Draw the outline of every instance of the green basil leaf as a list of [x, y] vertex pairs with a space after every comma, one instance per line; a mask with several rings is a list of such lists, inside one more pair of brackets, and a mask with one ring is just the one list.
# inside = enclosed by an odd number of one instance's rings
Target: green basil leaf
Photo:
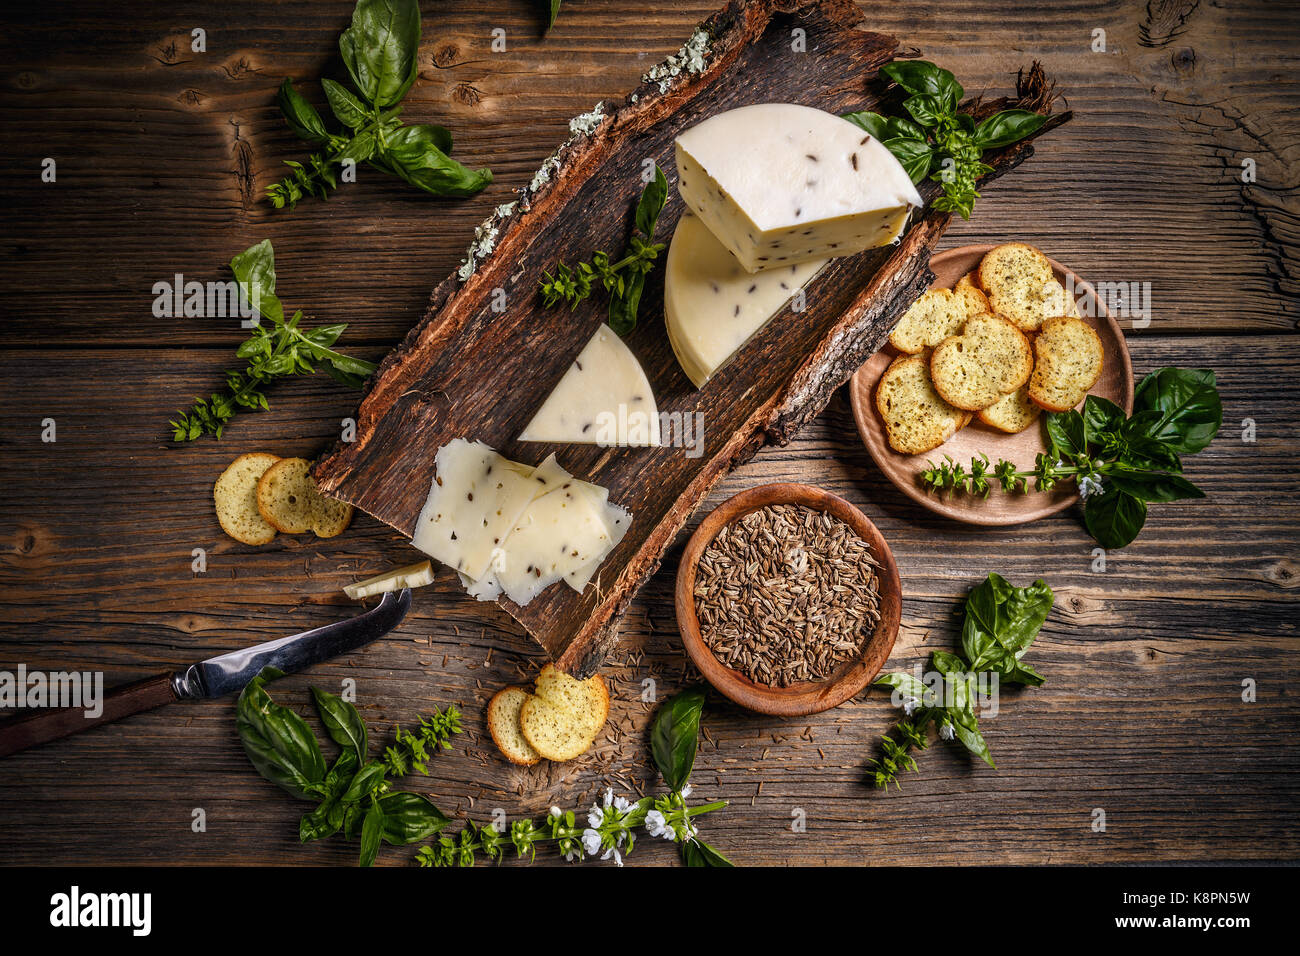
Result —
[[245, 752], [259, 774], [299, 799], [319, 799], [319, 787], [326, 774], [325, 762], [314, 734], [303, 719], [293, 711], [274, 702], [264, 688], [265, 683], [284, 676], [278, 669], [267, 667], [251, 680], [240, 695], [236, 705], [236, 727]]
[[887, 119], [886, 126], [888, 134], [887, 139], [899, 138], [904, 139], [918, 139], [926, 142], [927, 133], [922, 127], [901, 116], [895, 116]]
[[932, 655], [932, 659], [935, 669], [945, 676], [964, 673], [967, 671], [967, 664], [960, 656], [944, 651], [935, 651]]
[[358, 759], [355, 752], [349, 748], [341, 752], [335, 763], [326, 775], [324, 782], [325, 798], [317, 808], [301, 818], [299, 833], [301, 843], [329, 837], [341, 829], [345, 810], [339, 798], [358, 767]]
[[1039, 579], [1027, 587], [1011, 587], [1000, 612], [1000, 631], [993, 635], [999, 644], [1014, 655], [1017, 660], [1022, 656], [1038, 635], [1054, 604], [1054, 593], [1044, 580]]
[[332, 110], [340, 122], [354, 130], [360, 129], [370, 119], [365, 104], [339, 83], [324, 77], [321, 82]]
[[896, 137], [881, 141], [901, 163], [914, 184], [920, 182], [930, 171], [934, 158], [934, 150], [924, 139]]
[[1204, 498], [1205, 494], [1193, 484], [1177, 474], [1142, 471], [1132, 471], [1121, 468], [1107, 473], [1104, 481], [1121, 491], [1147, 502], [1168, 502], [1187, 499]]
[[940, 97], [948, 106], [948, 112], [954, 111], [964, 94], [964, 90], [950, 71], [938, 67], [932, 62], [921, 60], [896, 60], [880, 68], [882, 72], [910, 94], [931, 94]]
[[391, 845], [405, 845], [426, 839], [445, 828], [451, 821], [427, 798], [419, 794], [398, 791], [385, 794], [377, 799], [382, 813], [382, 839]]
[[356, 88], [365, 100], [382, 109], [394, 105], [403, 98], [415, 80], [418, 69], [417, 57], [421, 31], [419, 6], [417, 0], [358, 0], [350, 27], [340, 36], [339, 47], [342, 58]]
[[683, 863], [689, 867], [734, 868], [734, 864], [710, 845], [698, 839], [693, 839], [680, 844], [680, 855]]
[[1132, 542], [1140, 532], [1145, 522], [1147, 508], [1144, 501], [1121, 490], [1112, 483], [1105, 487], [1102, 494], [1089, 496], [1084, 507], [1085, 524], [1089, 532], [1102, 547], [1108, 549], [1120, 549]]
[[327, 348], [335, 343], [347, 327], [346, 322], [332, 325], [319, 327], [304, 334], [308, 341], [313, 345]]
[[1125, 423], [1120, 432], [1124, 464], [1136, 469], [1182, 471], [1182, 464], [1178, 454], [1171, 445], [1148, 434], [1147, 429], [1160, 418], [1160, 413], [1152, 411], [1138, 414]]
[[663, 171], [655, 164], [655, 178], [644, 187], [636, 209], [635, 220], [637, 229], [650, 239], [653, 235], [657, 220], [665, 204], [667, 193], [667, 183]]
[[1015, 109], [998, 112], [979, 123], [974, 132], [975, 143], [982, 149], [997, 148], [1013, 144], [1038, 131], [1046, 121], [1047, 117], [1041, 114], [1026, 110]]
[[1126, 416], [1122, 408], [1108, 399], [1090, 394], [1085, 399], [1082, 415], [1084, 426], [1084, 441], [1090, 446], [1097, 443], [1103, 434], [1118, 431], [1124, 424]]
[[360, 762], [365, 760], [368, 746], [366, 726], [355, 706], [339, 697], [313, 686], [311, 690], [320, 717], [331, 739], [342, 747], [352, 749]]
[[1044, 417], [1047, 434], [1052, 447], [1052, 453], [1059, 459], [1066, 459], [1085, 455], [1087, 450], [1086, 431], [1084, 419], [1076, 409], [1063, 413], [1049, 413]]
[[281, 85], [277, 94], [277, 104], [291, 130], [300, 138], [312, 144], [319, 144], [328, 140], [329, 134], [320, 116], [313, 106], [295, 90], [290, 79], [286, 78]]
[[560, 11], [562, 0], [542, 0], [543, 8], [547, 15], [546, 28], [549, 29], [554, 25]]
[[384, 826], [383, 814], [377, 804], [372, 804], [367, 811], [363, 822], [361, 836], [361, 846], [359, 862], [359, 867], [370, 867], [375, 860], [381, 842]]
[[625, 336], [631, 333], [636, 327], [639, 304], [645, 281], [645, 273], [638, 271], [627, 276], [622, 293], [611, 295], [609, 306], [608, 324], [613, 331], [620, 336]]
[[978, 729], [966, 726], [954, 720], [952, 724], [954, 728], [956, 738], [965, 746], [967, 750], [984, 760], [991, 767], [996, 767], [987, 744]]
[[1038, 634], [1054, 603], [1054, 595], [1050, 587], [1041, 579], [1026, 587], [1015, 587], [999, 575], [992, 573], [972, 591], [966, 600], [962, 634], [962, 647], [972, 671], [994, 670], [1005, 680], [1024, 683], [1042, 683], [1042, 679], [1030, 669], [1018, 663]]
[[939, 96], [932, 94], [917, 94], [903, 101], [903, 106], [922, 127], [932, 127], [937, 126], [941, 119], [948, 115], [945, 101]]
[[375, 153], [377, 146], [377, 141], [375, 135], [367, 130], [359, 133], [350, 140], [339, 152], [335, 154], [334, 161], [341, 164], [347, 161], [358, 164], [371, 158]]
[[678, 792], [687, 783], [693, 769], [698, 743], [699, 726], [705, 698], [704, 687], [696, 686], [681, 692], [668, 700], [659, 708], [651, 727], [651, 751], [654, 762], [669, 789]]
[[371, 762], [363, 765], [357, 772], [340, 798], [343, 803], [357, 803], [374, 791], [385, 780], [385, 765], [378, 762]]
[[265, 239], [232, 258], [230, 265], [235, 278], [247, 300], [261, 316], [275, 323], [283, 322], [283, 306], [275, 295], [276, 279], [274, 252], [271, 240]]
[[880, 141], [890, 137], [886, 118], [880, 114], [868, 111], [860, 111], [842, 114], [842, 117], [862, 129], [872, 137]]
[[300, 844], [330, 837], [340, 829], [341, 821], [330, 823], [330, 810], [333, 804], [329, 802], [323, 802], [319, 807], [300, 818], [299, 834]]
[[890, 687], [899, 691], [902, 696], [911, 697], [923, 702], [928, 695], [928, 689], [925, 684], [914, 675], [900, 672], [895, 672], [879, 676], [873, 683]]
[[412, 185], [434, 195], [442, 196], [467, 197], [475, 195], [492, 182], [492, 173], [489, 169], [471, 170], [447, 156], [438, 145], [438, 127], [408, 126], [397, 130], [389, 136], [381, 156], [395, 174]]
[[452, 147], [452, 137], [450, 131], [440, 125], [426, 124], [415, 124], [407, 126], [398, 126], [389, 133], [386, 139], [386, 151], [391, 151], [394, 146], [414, 147], [428, 145], [445, 154], [450, 154]]
[[361, 388], [364, 383], [366, 376], [348, 372], [338, 369], [332, 364], [328, 364], [324, 366], [324, 371], [331, 377], [340, 383], [350, 388]]
[[1166, 444], [1177, 454], [1194, 454], [1208, 446], [1217, 433], [1222, 421], [1222, 407], [1214, 372], [1206, 369], [1189, 369], [1165, 367], [1147, 376], [1139, 385], [1135, 394], [1135, 413], [1151, 411], [1160, 413], [1146, 430], [1148, 436]]

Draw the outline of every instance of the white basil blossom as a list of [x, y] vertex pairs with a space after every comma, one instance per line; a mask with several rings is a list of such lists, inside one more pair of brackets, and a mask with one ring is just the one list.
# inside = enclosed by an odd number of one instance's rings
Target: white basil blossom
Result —
[[906, 716], [912, 716], [920, 702], [918, 698], [909, 696], [904, 698], [902, 702], [902, 708]]
[[604, 813], [601, 807], [593, 804], [587, 818], [589, 826], [593, 829], [598, 829], [604, 823]]
[[1100, 475], [1093, 473], [1079, 478], [1078, 483], [1078, 487], [1080, 498], [1085, 501], [1092, 495], [1099, 495], [1103, 493], [1103, 487]]
[[621, 853], [615, 848], [612, 847], [601, 856], [601, 860], [608, 860], [612, 856], [617, 866], [621, 867], [624, 866]]
[[601, 835], [594, 829], [585, 829], [582, 835], [582, 840], [583, 846], [587, 854], [594, 854], [600, 849], [601, 843]]
[[550, 816], [555, 819], [559, 819], [563, 816], [563, 812], [561, 810], [558, 806], [552, 806], [549, 812]]
[[645, 828], [651, 837], [663, 837], [667, 839], [673, 839], [672, 829], [667, 826], [664, 816], [659, 810], [652, 809], [647, 812], [645, 819]]
[[689, 783], [681, 789], [680, 794], [683, 799], [689, 798], [692, 792], [692, 788]]
[[955, 727], [950, 723], [945, 722], [940, 726], [939, 735], [943, 740], [950, 740], [954, 739], [955, 733]]

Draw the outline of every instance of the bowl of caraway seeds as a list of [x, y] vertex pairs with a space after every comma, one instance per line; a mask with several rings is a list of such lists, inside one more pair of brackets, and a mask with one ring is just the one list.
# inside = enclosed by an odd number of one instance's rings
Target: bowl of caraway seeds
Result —
[[828, 492], [802, 484], [782, 483], [759, 486], [730, 498], [704, 519], [685, 547], [676, 582], [676, 614], [687, 653], [706, 679], [730, 700], [753, 711], [782, 716], [805, 716], [835, 707], [859, 693], [880, 672], [896, 640], [900, 617], [901, 593], [896, 565], [889, 547], [873, 523], [852, 504]]

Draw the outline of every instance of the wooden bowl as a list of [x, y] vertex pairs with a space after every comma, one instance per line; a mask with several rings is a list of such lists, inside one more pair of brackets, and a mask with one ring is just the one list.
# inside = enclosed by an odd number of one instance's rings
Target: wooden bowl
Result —
[[[856, 507], [836, 495], [811, 486], [794, 483], [774, 483], [753, 488], [728, 499], [705, 518], [687, 543], [677, 574], [675, 602], [678, 625], [687, 654], [712, 686], [733, 702], [759, 713], [789, 717], [813, 714], [838, 706], [864, 689], [881, 670], [896, 640], [901, 614], [901, 591], [897, 567], [889, 546], [874, 524]], [[791, 684], [786, 687], [759, 684], [720, 662], [705, 644], [696, 612], [694, 593], [698, 562], [707, 547], [724, 527], [762, 507], [789, 503], [828, 513], [848, 524], [869, 546], [880, 566], [877, 572], [880, 619], [858, 659], [845, 662], [826, 680]]]
[[[946, 455], [968, 467], [972, 456], [985, 453], [993, 462], [1002, 457], [1015, 462], [1023, 469], [1032, 469], [1037, 454], [1048, 450], [1041, 419], [1019, 434], [1006, 434], [974, 421], [932, 452], [909, 456], [898, 453], [889, 446], [885, 430], [874, 402], [877, 382], [898, 353], [887, 343], [854, 375], [850, 384], [850, 399], [857, 427], [866, 447], [885, 477], [909, 498], [933, 512], [971, 525], [1004, 526], [1032, 522], [1072, 507], [1079, 499], [1074, 482], [1062, 482], [1054, 491], [1006, 494], [997, 489], [987, 498], [966, 494], [942, 494], [929, 492], [920, 485], [919, 476], [932, 462], [941, 462]], [[1102, 375], [1089, 392], [1111, 400], [1131, 414], [1134, 397], [1134, 374], [1123, 330], [1090, 285], [1061, 263], [1049, 258], [1056, 278], [1064, 284], [1069, 280], [1079, 291], [1091, 294], [1100, 314], [1084, 317], [1101, 339], [1105, 353]], [[931, 257], [930, 268], [937, 278], [930, 288], [950, 288], [964, 275], [976, 267], [994, 244], [957, 247]]]

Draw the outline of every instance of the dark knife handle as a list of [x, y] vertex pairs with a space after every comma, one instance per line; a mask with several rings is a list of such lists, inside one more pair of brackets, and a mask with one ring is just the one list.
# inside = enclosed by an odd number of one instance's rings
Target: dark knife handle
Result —
[[167, 704], [178, 699], [173, 689], [171, 674], [160, 674], [116, 688], [104, 694], [101, 713], [95, 717], [87, 717], [83, 707], [40, 709], [0, 723], [0, 758], [113, 721]]

